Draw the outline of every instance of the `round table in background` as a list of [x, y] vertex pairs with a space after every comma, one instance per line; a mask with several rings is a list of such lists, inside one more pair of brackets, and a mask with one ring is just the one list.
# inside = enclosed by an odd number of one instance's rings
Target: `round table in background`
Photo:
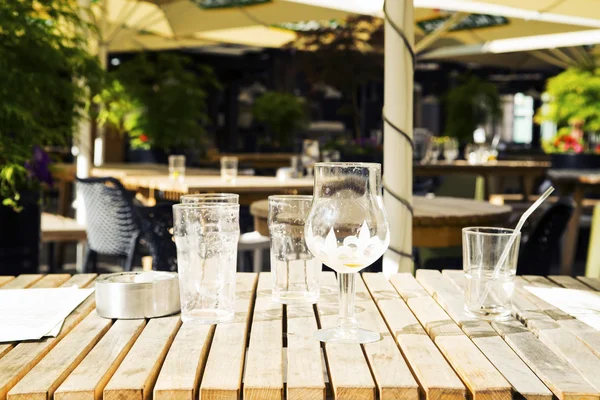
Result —
[[[462, 228], [469, 226], [502, 226], [507, 220], [512, 210], [510, 206], [498, 206], [485, 202], [468, 199], [447, 197], [428, 198], [418, 196], [414, 197], [413, 247], [427, 247], [434, 248], [460, 246], [462, 242]], [[254, 219], [255, 230], [265, 236], [269, 235], [267, 222], [268, 212], [268, 200], [262, 200], [251, 203], [250, 212]]]

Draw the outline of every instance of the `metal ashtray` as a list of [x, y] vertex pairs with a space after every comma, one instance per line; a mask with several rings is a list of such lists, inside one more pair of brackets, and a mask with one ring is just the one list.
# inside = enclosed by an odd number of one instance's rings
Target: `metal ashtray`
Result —
[[154, 271], [147, 271], [143, 272], [125, 272], [109, 274], [100, 276], [95, 282], [96, 312], [104, 318], [136, 319], [159, 317], [174, 314], [180, 312], [180, 303], [178, 277], [177, 273]]

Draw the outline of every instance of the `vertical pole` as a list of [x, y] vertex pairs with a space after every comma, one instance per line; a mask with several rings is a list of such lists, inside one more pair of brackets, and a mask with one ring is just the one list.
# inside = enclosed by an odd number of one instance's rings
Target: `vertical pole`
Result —
[[[108, 23], [108, 0], [101, 1], [101, 5], [100, 14], [101, 12], [98, 40], [98, 56], [100, 64], [103, 70], [107, 70], [108, 60], [108, 45], [107, 41]], [[106, 149], [106, 127], [102, 126], [97, 126], [97, 137], [94, 141], [93, 150], [94, 148], [93, 160], [94, 166], [100, 166], [104, 164]]]
[[411, 53], [405, 42], [393, 26], [399, 28], [404, 34], [411, 47], [414, 42], [413, 0], [389, 0], [385, 6], [387, 11], [385, 30], [384, 114], [388, 121], [384, 125], [384, 181], [386, 189], [384, 202], [390, 221], [391, 237], [390, 248], [383, 257], [383, 271], [386, 276], [398, 272], [409, 272], [413, 270], [412, 251], [412, 215], [409, 207], [397, 198], [405, 200], [408, 204], [412, 204], [412, 149], [410, 141], [396, 130], [393, 126], [400, 128], [411, 140], [413, 129], [413, 88], [414, 68]]

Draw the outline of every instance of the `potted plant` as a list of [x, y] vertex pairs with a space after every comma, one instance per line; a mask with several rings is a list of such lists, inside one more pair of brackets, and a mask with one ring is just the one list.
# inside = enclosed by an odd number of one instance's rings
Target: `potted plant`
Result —
[[565, 169], [591, 169], [600, 168], [600, 146], [589, 139], [600, 132], [600, 68], [594, 68], [572, 67], [547, 81], [545, 96], [549, 98], [548, 102], [538, 109], [535, 118], [536, 123], [541, 123], [549, 121], [555, 123], [558, 129], [556, 136], [542, 143], [544, 151], [551, 154], [552, 168]]
[[91, 27], [79, 18], [76, 3], [70, 0], [59, 0], [39, 2], [17, 0], [3, 3], [0, 9], [0, 93], [0, 191], [0, 274], [17, 274], [37, 271], [38, 265], [38, 252], [40, 240], [40, 187], [52, 184], [49, 168], [49, 156], [42, 150], [45, 145], [69, 145], [79, 119], [83, 116], [90, 89], [94, 91], [100, 81], [101, 70], [97, 60], [85, 51]]
[[206, 102], [210, 90], [216, 90], [220, 87], [212, 68], [194, 63], [189, 57], [178, 53], [164, 53], [152, 54], [141, 53], [110, 72], [107, 87], [94, 97], [94, 102], [100, 106], [98, 118], [99, 123], [109, 127], [118, 133], [129, 136], [130, 157], [133, 161], [166, 162], [166, 152], [173, 151], [185, 152], [189, 149], [205, 149], [206, 125], [210, 122]]
[[268, 131], [268, 137], [271, 145], [278, 151], [286, 150], [292, 150], [296, 132], [306, 126], [307, 117], [306, 107], [303, 99], [291, 94], [271, 91], [268, 91], [256, 100], [253, 106], [253, 116], [258, 121], [264, 123]]

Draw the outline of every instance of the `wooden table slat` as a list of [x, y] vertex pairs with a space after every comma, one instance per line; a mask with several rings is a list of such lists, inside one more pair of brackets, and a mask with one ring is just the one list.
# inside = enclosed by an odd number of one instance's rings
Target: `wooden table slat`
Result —
[[256, 299], [252, 321], [252, 329], [248, 349], [245, 375], [244, 380], [244, 399], [248, 400], [259, 399], [283, 399], [283, 391], [283, 306], [273, 301], [271, 292], [272, 284], [271, 273], [261, 273], [258, 282]]
[[74, 328], [70, 334], [61, 341], [14, 387], [8, 392], [8, 400], [24, 399], [41, 400], [51, 399], [55, 391], [71, 371], [75, 368], [109, 328], [113, 320], [101, 318], [94, 310], [83, 321]]
[[31, 288], [37, 288], [35, 289], [44, 288], [52, 288], [57, 287], [62, 285], [72, 277], [68, 274], [51, 274], [45, 276], [41, 279], [31, 286]]
[[286, 306], [287, 338], [287, 400], [315, 400], [324, 399], [326, 394], [322, 356], [321, 345], [313, 336], [318, 327], [314, 308], [312, 304], [291, 304]]
[[588, 277], [582, 276], [578, 276], [577, 279], [584, 283], [591, 288], [597, 291], [600, 291], [600, 279], [598, 278]]
[[527, 281], [529, 286], [540, 287], [548, 288], [551, 287], [556, 287], [560, 286], [558, 285], [547, 278], [543, 276], [533, 275], [522, 275], [521, 277]]
[[97, 344], [55, 392], [55, 400], [101, 400], [104, 388], [123, 360], [146, 325], [146, 320], [117, 320]]
[[589, 286], [578, 280], [570, 276], [558, 275], [552, 275], [547, 278], [565, 288], [571, 289], [584, 290], [593, 290]]
[[[325, 343], [324, 347], [329, 376], [335, 398], [362, 399], [375, 399], [376, 386], [361, 346], [356, 344]], [[338, 314], [338, 285], [335, 276], [332, 272], [323, 272], [321, 276], [321, 295], [317, 307], [320, 324], [323, 329], [337, 326]]]
[[600, 357], [600, 331], [599, 331], [584, 323], [576, 319], [571, 319], [567, 320], [560, 320], [556, 322], [563, 328], [574, 334], [580, 340], [592, 350], [597, 357]]
[[425, 289], [418, 283], [410, 273], [400, 273], [391, 276], [390, 281], [403, 300], [407, 301], [408, 299], [418, 297], [429, 297], [429, 295]]
[[168, 317], [156, 318], [149, 321], [125, 358], [104, 389], [104, 400], [123, 399], [147, 399], [151, 397], [153, 388], [164, 359], [181, 324], [180, 315]]
[[41, 274], [23, 274], [18, 276], [14, 279], [0, 287], [0, 289], [21, 289], [30, 287], [37, 282], [45, 277]]
[[0, 276], [0, 287], [1, 287], [16, 278], [12, 276]]
[[396, 340], [425, 394], [427, 400], [437, 400], [441, 399], [454, 400], [460, 400], [465, 398], [466, 390], [458, 377], [404, 302], [382, 274], [367, 273], [362, 276], [370, 292], [377, 304]]
[[249, 325], [252, 317], [251, 312], [254, 300], [258, 275], [249, 273], [237, 273], [236, 278], [236, 287], [237, 297], [235, 307], [235, 315], [233, 323], [217, 325], [214, 334], [206, 365], [200, 386], [200, 397], [204, 400], [237, 400], [240, 395]]
[[74, 275], [69, 279], [62, 284], [61, 287], [73, 287], [75, 286], [80, 288], [84, 288], [90, 285], [96, 278], [98, 274], [90, 273], [84, 274], [78, 274]]

